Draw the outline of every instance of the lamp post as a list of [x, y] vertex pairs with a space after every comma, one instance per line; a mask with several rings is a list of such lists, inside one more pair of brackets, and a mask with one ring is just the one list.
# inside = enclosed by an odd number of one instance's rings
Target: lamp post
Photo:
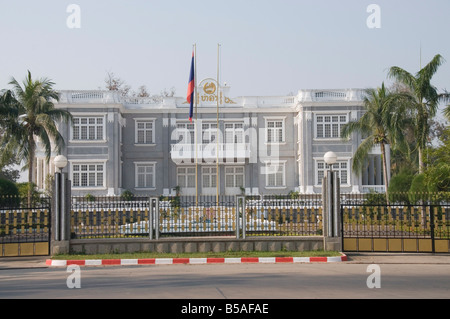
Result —
[[67, 204], [66, 199], [66, 193], [67, 189], [65, 180], [66, 180], [63, 176], [62, 170], [66, 167], [68, 162], [66, 157], [62, 155], [59, 155], [54, 158], [55, 171], [54, 186], [54, 191], [53, 195], [54, 199], [54, 224], [55, 222], [54, 231], [54, 240], [59, 241], [66, 240], [66, 227], [65, 208]]
[[[328, 167], [322, 183], [323, 191], [323, 196], [324, 210], [326, 219], [324, 224], [325, 228], [324, 233], [325, 243], [332, 243], [333, 243], [333, 247], [339, 247], [340, 238], [339, 225], [340, 191], [340, 183], [337, 171], [333, 171], [333, 166], [337, 161], [337, 155], [331, 151], [324, 154], [324, 160]], [[325, 244], [325, 248], [327, 251], [327, 244]]]

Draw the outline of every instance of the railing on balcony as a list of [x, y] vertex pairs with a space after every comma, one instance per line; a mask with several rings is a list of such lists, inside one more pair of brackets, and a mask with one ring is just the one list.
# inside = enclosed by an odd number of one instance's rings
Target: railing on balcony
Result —
[[303, 90], [299, 91], [298, 100], [302, 102], [305, 101], [315, 101], [319, 102], [338, 101], [362, 101], [365, 93], [363, 89], [335, 89], [331, 90]]
[[[279, 96], [249, 96], [237, 97], [224, 102], [227, 107], [259, 107], [263, 108], [270, 107], [289, 107], [294, 106], [299, 102], [303, 102], [314, 101], [318, 102], [339, 101], [362, 101], [365, 93], [363, 89], [331, 89], [329, 90], [300, 90], [297, 95]], [[138, 97], [122, 96], [118, 91], [86, 90], [77, 90], [72, 91], [60, 91], [60, 103], [77, 104], [97, 104], [118, 103], [135, 108], [141, 106], [152, 106], [156, 107], [161, 105], [188, 108], [189, 104], [181, 97], [161, 97], [157, 96], [147, 97]], [[206, 105], [199, 103], [199, 107], [211, 107], [210, 103]]]

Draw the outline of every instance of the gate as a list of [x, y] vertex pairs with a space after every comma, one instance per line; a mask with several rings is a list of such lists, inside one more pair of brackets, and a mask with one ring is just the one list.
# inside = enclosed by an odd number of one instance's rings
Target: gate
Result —
[[27, 203], [27, 198], [13, 197], [0, 197], [0, 257], [29, 256], [42, 256], [49, 255], [50, 251], [50, 238], [51, 202], [49, 198], [33, 198], [31, 208]]
[[197, 198], [193, 196], [161, 196], [157, 198], [141, 197], [135, 197], [127, 199], [122, 197], [97, 197], [93, 198], [79, 197], [72, 197], [70, 216], [70, 234], [72, 239], [111, 238], [136, 238], [199, 237], [224, 236], [242, 238], [249, 236], [319, 236], [323, 235], [322, 218], [322, 200], [321, 195], [302, 195], [293, 196], [287, 195], [273, 196], [230, 196], [222, 195], [218, 197], [202, 195]]
[[419, 199], [415, 201], [409, 196], [405, 201], [386, 204], [372, 203], [366, 199], [358, 201], [344, 201], [341, 206], [343, 250], [349, 252], [385, 252], [450, 253], [450, 201], [437, 198], [430, 200]]

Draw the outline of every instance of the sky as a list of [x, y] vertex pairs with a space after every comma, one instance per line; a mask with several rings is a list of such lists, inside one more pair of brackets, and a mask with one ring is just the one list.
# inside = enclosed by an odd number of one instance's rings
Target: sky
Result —
[[[339, 89], [377, 87], [383, 82], [390, 83], [386, 76], [388, 68], [395, 65], [414, 73], [440, 53], [447, 61], [438, 71], [432, 82], [440, 91], [450, 90], [450, 42], [448, 37], [450, 4], [449, 0], [390, 0], [297, 1], [289, 0], [229, 0], [225, 1], [181, 0], [69, 0], [0, 0], [0, 89], [8, 88], [11, 76], [22, 82], [29, 70], [34, 78], [46, 77], [52, 79], [57, 90], [89, 90], [104, 89], [106, 73], [111, 71], [135, 90], [143, 84], [151, 94], [157, 94], [165, 89], [174, 88], [177, 96], [186, 96], [193, 43], [197, 48], [197, 69], [198, 81], [210, 77], [217, 78], [217, 50], [220, 43], [220, 80], [231, 87], [230, 96], [265, 96], [294, 94], [303, 89]], [[74, 12], [66, 10], [71, 3], [80, 7], [79, 28], [69, 28], [67, 21]], [[380, 10], [379, 28], [369, 28], [367, 21], [374, 12], [367, 10], [370, 4], [376, 4]]]

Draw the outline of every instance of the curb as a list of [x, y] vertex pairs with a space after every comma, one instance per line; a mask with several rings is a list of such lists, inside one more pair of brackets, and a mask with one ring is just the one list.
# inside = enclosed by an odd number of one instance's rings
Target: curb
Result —
[[229, 264], [252, 263], [326, 263], [347, 261], [347, 256], [343, 254], [341, 256], [335, 257], [252, 257], [230, 258], [159, 258], [137, 259], [122, 259], [72, 260], [56, 260], [46, 259], [46, 266], [59, 267], [65, 267], [70, 265], [87, 266], [114, 266], [153, 265], [192, 264], [190, 265], [209, 264]]

